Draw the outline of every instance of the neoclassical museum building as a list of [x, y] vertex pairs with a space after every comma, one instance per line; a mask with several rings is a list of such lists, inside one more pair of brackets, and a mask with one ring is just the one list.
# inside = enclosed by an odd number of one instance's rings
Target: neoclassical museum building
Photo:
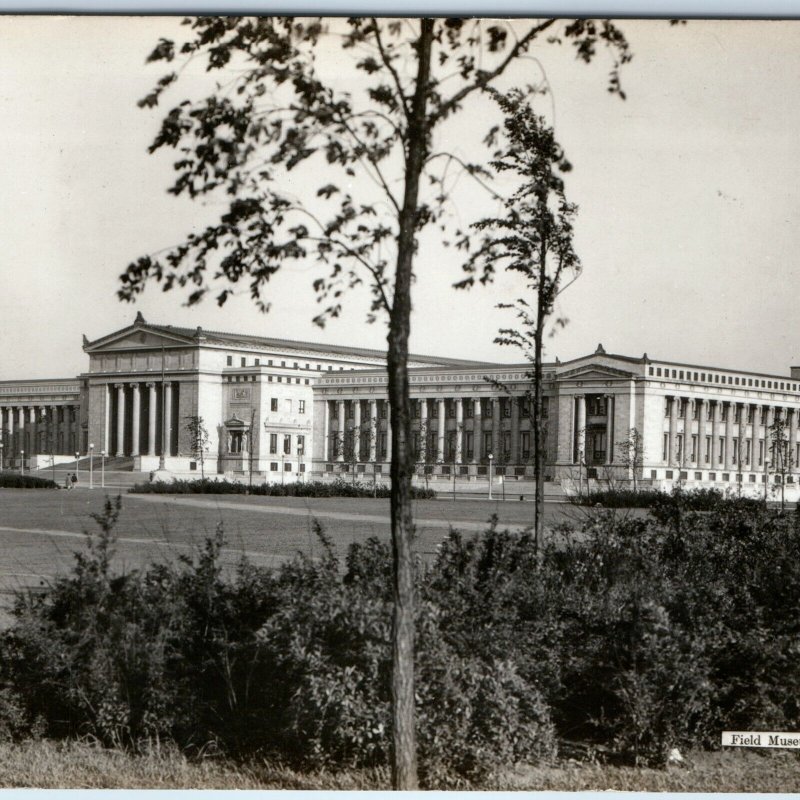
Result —
[[[206, 473], [232, 474], [252, 472], [267, 480], [295, 479], [298, 475], [356, 473], [388, 476], [391, 451], [385, 354], [380, 351], [151, 324], [139, 314], [130, 326], [83, 345], [89, 369], [75, 378], [0, 382], [0, 458], [3, 468], [37, 469], [101, 452], [116, 469], [151, 471], [162, 468], [177, 474], [199, 471], [199, 454], [192, 449], [193, 419], [200, 418], [209, 434], [202, 461]], [[546, 473], [551, 481], [634, 477], [663, 487], [679, 480], [688, 485], [740, 487], [751, 493], [782, 482], [796, 488], [799, 462], [800, 367], [782, 376], [610, 354], [599, 345], [593, 353], [571, 361], [546, 363], [544, 371], [544, 413], [546, 417]], [[465, 482], [485, 480], [489, 471], [511, 482], [532, 476], [528, 366], [413, 355], [409, 359], [415, 448], [423, 475]]]

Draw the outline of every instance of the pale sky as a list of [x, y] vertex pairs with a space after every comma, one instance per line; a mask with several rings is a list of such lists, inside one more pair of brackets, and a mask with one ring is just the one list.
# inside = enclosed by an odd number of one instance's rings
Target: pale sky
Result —
[[[676, 29], [663, 22], [623, 22], [635, 57], [622, 73], [627, 102], [606, 93], [607, 59], [589, 67], [575, 62], [570, 48], [543, 47], [538, 53], [554, 92], [542, 110], [554, 117], [556, 132], [574, 166], [566, 190], [579, 207], [575, 240], [585, 273], [563, 296], [558, 310], [571, 320], [548, 344], [549, 356], [567, 360], [593, 351], [600, 341], [608, 351], [781, 374], [799, 361], [796, 251], [800, 248], [800, 106], [796, 101], [800, 71], [800, 22], [692, 22]], [[344, 316], [320, 330], [310, 323], [316, 311], [311, 283], [317, 272], [313, 264], [286, 274], [274, 286], [274, 310], [265, 316], [254, 310], [245, 294], [219, 309], [211, 301], [187, 310], [179, 293], [164, 294], [154, 283], [134, 306], [117, 302], [118, 276], [133, 258], [178, 242], [188, 231], [214, 219], [223, 205], [201, 206], [169, 196], [171, 154], [148, 156], [146, 151], [164, 111], [183, 97], [180, 82], [157, 110], [140, 111], [135, 105], [165, 69], [163, 65], [145, 66], [144, 59], [160, 36], [175, 32], [176, 21], [165, 18], [0, 18], [0, 115], [3, 145], [0, 172], [0, 379], [74, 376], [87, 368], [80, 335], [96, 338], [131, 323], [137, 311], [157, 323], [383, 348], [386, 328], [365, 323], [365, 297], [354, 295]], [[459, 261], [427, 239], [418, 259], [411, 346], [416, 352], [503, 361], [518, 360], [515, 353], [491, 344], [497, 328], [509, 321], [492, 307], [515, 289], [507, 280], [492, 288], [457, 294], [449, 286], [460, 277]], [[481, 200], [465, 183], [458, 214], [466, 221], [481, 210]]]

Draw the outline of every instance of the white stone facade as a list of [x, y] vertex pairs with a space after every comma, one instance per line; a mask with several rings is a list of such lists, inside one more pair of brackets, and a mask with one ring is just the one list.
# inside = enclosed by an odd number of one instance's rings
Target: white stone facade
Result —
[[[207, 474], [254, 473], [268, 480], [294, 479], [303, 473], [388, 475], [391, 443], [384, 352], [153, 325], [139, 315], [131, 326], [83, 345], [89, 359], [88, 371], [74, 379], [57, 381], [10, 381], [0, 383], [0, 453], [3, 467], [47, 463], [43, 456], [62, 457], [90, 451], [127, 461], [129, 467], [146, 471], [162, 467], [178, 472], [200, 471], [199, 454], [192, 451], [189, 420], [200, 417], [209, 433], [202, 464]], [[781, 487], [795, 498], [799, 459], [800, 369], [794, 367], [787, 378], [608, 354], [600, 347], [591, 355], [570, 361], [549, 363], [544, 366], [543, 396], [546, 409], [545, 477], [570, 485], [586, 480], [638, 481], [657, 486], [717, 486], [755, 495]], [[528, 367], [421, 356], [409, 357], [414, 441], [420, 475], [465, 482], [484, 480], [488, 470], [517, 482], [533, 477]], [[631, 459], [632, 431], [640, 444]]]

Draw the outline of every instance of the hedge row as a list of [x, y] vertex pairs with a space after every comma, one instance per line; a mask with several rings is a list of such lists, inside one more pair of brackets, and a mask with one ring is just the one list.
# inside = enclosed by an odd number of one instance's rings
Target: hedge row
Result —
[[54, 489], [59, 488], [57, 484], [51, 480], [26, 474], [22, 474], [11, 472], [0, 472], [0, 488], [48, 489]]
[[[391, 495], [389, 487], [381, 483], [355, 482], [339, 479], [332, 482], [315, 481], [299, 482], [247, 484], [228, 480], [182, 480], [176, 479], [170, 482], [159, 481], [137, 484], [128, 491], [132, 493], [173, 494], [244, 494], [268, 496], [319, 497], [370, 497], [387, 498]], [[411, 495], [413, 499], [430, 499], [436, 496], [432, 489], [412, 487]]]
[[[571, 497], [570, 501], [577, 505], [600, 506], [607, 508], [643, 508], [656, 509], [672, 503], [678, 500], [684, 508], [697, 511], [709, 511], [719, 507], [730, 499], [730, 495], [714, 488], [704, 488], [688, 490], [675, 486], [670, 493], [652, 489], [641, 489], [637, 490], [616, 488], [592, 491]], [[755, 498], [737, 498], [738, 503], [754, 508], [763, 505], [763, 501]]]

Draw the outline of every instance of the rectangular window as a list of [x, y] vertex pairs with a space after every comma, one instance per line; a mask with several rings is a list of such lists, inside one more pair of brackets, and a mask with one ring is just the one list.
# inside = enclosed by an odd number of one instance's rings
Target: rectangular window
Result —
[[297, 435], [297, 452], [299, 456], [305, 454], [305, 435]]
[[766, 425], [767, 423], [768, 415], [768, 411], [767, 407], [761, 407], [760, 421], [762, 425]]
[[698, 480], [702, 480], [702, 472], [694, 472], [694, 479], [700, 481]]
[[492, 451], [492, 432], [484, 432], [483, 447], [483, 451], [484, 457], [488, 456]]
[[292, 470], [292, 463], [290, 462], [285, 462], [284, 465], [284, 471], [287, 472], [291, 472]]
[[232, 366], [232, 358], [234, 358], [230, 355], [228, 355], [226, 359], [226, 362], [227, 366]]
[[511, 398], [505, 398], [500, 402], [502, 402], [503, 416], [506, 417], [511, 417]]
[[502, 443], [504, 460], [508, 460], [510, 454], [510, 450], [511, 436], [510, 431], [504, 431], [502, 435]]
[[255, 358], [255, 366], [260, 366], [260, 358]]
[[447, 414], [448, 418], [455, 418], [456, 414], [456, 400], [450, 400], [446, 401], [447, 409]]
[[548, 418], [549, 415], [550, 399], [549, 397], [541, 397], [541, 418], [544, 419]]
[[281, 363], [281, 367], [285, 367], [286, 365], [286, 364], [285, 360], [282, 360]]
[[278, 398], [271, 398], [270, 401], [270, 408], [271, 412], [277, 412], [278, 410]]
[[726, 445], [726, 441], [724, 437], [719, 437], [718, 462], [720, 464], [724, 464], [725, 459]]
[[271, 432], [269, 442], [269, 454], [277, 454], [277, 434]]
[[667, 462], [668, 460], [669, 436], [666, 432], [663, 435], [662, 460], [662, 461]]
[[660, 377], [662, 376], [662, 371], [660, 367], [658, 368], [657, 369], [657, 376]]
[[764, 459], [764, 440], [760, 438], [759, 443], [759, 450], [758, 465], [763, 467]]
[[742, 408], [741, 404], [738, 403], [734, 405], [734, 421], [737, 423], [741, 422], [741, 414]]
[[299, 367], [299, 366], [298, 362], [294, 362], [293, 367], [294, 369], [298, 369]]
[[725, 422], [728, 418], [729, 403], [721, 403], [721, 421]]
[[471, 460], [474, 455], [474, 446], [473, 431], [465, 431], [463, 435], [464, 437], [464, 458], [467, 460]]
[[739, 453], [739, 443], [737, 439], [734, 439], [732, 443], [732, 459], [734, 463], [738, 463]]
[[301, 414], [305, 414], [305, 408], [306, 402], [303, 398], [298, 401], [298, 413]]
[[347, 404], [348, 409], [347, 411], [347, 415], [349, 419], [354, 419], [355, 413], [355, 401], [352, 401]]
[[283, 438], [283, 453], [289, 455], [287, 454], [291, 454], [291, 434], [285, 434]]
[[245, 367], [246, 365], [246, 358], [244, 357], [242, 357], [240, 361], [241, 367]]
[[710, 459], [711, 443], [711, 436], [705, 436], [705, 444], [704, 463], [710, 463], [711, 457]]
[[691, 435], [691, 459], [694, 463], [698, 461], [697, 454], [697, 447], [698, 435]]
[[530, 432], [525, 431], [520, 434], [521, 439], [520, 444], [521, 456], [523, 460], [528, 460], [530, 457]]
[[276, 462], [270, 462], [270, 471], [274, 471], [272, 472], [278, 471], [278, 463]]
[[466, 400], [463, 404], [463, 408], [464, 418], [469, 419], [473, 418], [474, 404], [470, 400]]
[[672, 398], [666, 396], [665, 400], [664, 411], [664, 415], [667, 419], [670, 415], [672, 403]]
[[683, 461], [683, 434], [676, 434], [676, 459], [680, 465]]
[[486, 399], [485, 404], [482, 398], [481, 402], [484, 406], [484, 417], [488, 417], [491, 418], [493, 414], [493, 406], [494, 404], [492, 400]]
[[385, 459], [387, 455], [387, 434], [383, 432], [379, 434], [378, 441], [378, 449], [380, 458]]

